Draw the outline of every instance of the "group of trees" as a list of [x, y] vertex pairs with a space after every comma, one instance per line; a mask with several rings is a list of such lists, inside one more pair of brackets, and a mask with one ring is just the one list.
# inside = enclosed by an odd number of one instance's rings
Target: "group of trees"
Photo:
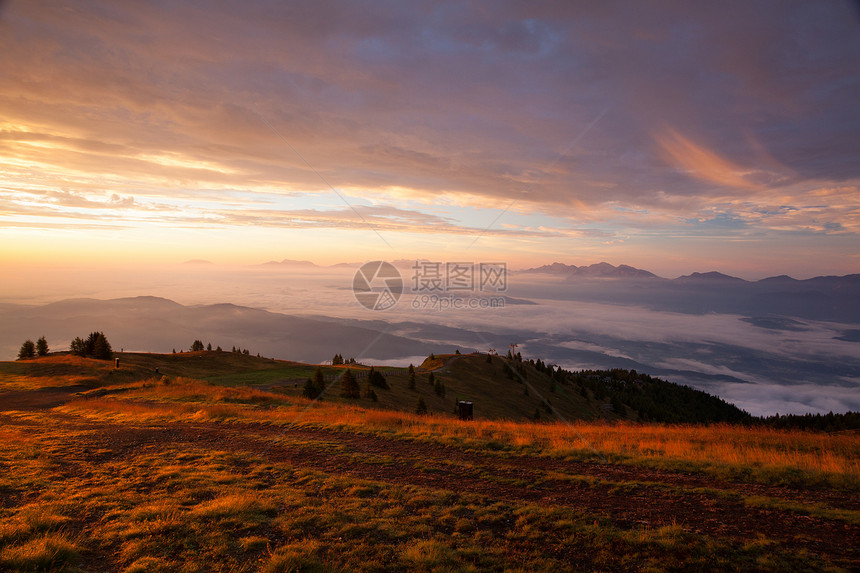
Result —
[[46, 356], [49, 351], [48, 345], [45, 337], [43, 336], [38, 339], [36, 343], [29, 339], [24, 342], [21, 347], [18, 354], [18, 360], [22, 360], [34, 358], [37, 356]]
[[341, 354], [337, 353], [332, 359], [332, 365], [356, 364], [355, 358], [344, 359]]
[[[197, 339], [192, 344], [190, 348], [190, 352], [209, 351], [213, 351], [213, 348], [211, 342], [206, 344], [205, 347], [201, 340]], [[240, 347], [233, 346], [231, 350], [232, 353], [247, 355], [251, 355], [251, 351], [248, 349], [243, 349]], [[222, 348], [219, 344], [214, 350], [216, 352], [223, 352]], [[256, 353], [259, 358], [261, 353]], [[172, 353], [176, 353], [175, 348]]]
[[93, 332], [85, 339], [77, 337], [70, 343], [70, 350], [72, 354], [84, 357], [90, 357], [98, 359], [110, 360], [113, 356], [113, 352], [111, 346], [103, 332]]
[[832, 411], [826, 414], [813, 414], [809, 413], [801, 415], [797, 414], [767, 416], [760, 419], [761, 423], [767, 426], [780, 429], [795, 429], [812, 430], [830, 433], [834, 432], [853, 431], [860, 429], [860, 412], [851, 411], [836, 415]]
[[[340, 378], [341, 396], [348, 399], [367, 398], [375, 402], [379, 400], [373, 387], [384, 389], [390, 389], [389, 383], [384, 375], [373, 367], [371, 367], [366, 378], [364, 390], [362, 390], [353, 372], [348, 368], [343, 372]], [[311, 399], [319, 399], [326, 389], [324, 376], [322, 368], [318, 366], [315, 370], [313, 376], [306, 380], [303, 391], [304, 396]]]
[[[70, 342], [70, 352], [75, 355], [99, 359], [110, 360], [113, 356], [113, 352], [111, 346], [103, 332], [98, 331], [90, 333], [86, 338], [77, 337]], [[50, 352], [46, 338], [43, 336], [38, 339], [36, 343], [29, 339], [24, 342], [21, 347], [18, 354], [18, 359], [22, 360], [45, 356]]]

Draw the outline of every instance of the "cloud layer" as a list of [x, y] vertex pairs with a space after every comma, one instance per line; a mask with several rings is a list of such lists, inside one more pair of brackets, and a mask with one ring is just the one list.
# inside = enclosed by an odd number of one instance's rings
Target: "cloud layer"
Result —
[[0, 220], [3, 225], [45, 229], [137, 227], [351, 229], [373, 227], [389, 233], [473, 234], [483, 231], [528, 238], [550, 259], [581, 246], [590, 257], [598, 248], [626, 243], [629, 253], [658, 252], [663, 246], [654, 237], [747, 242], [785, 257], [780, 245], [805, 241], [838, 262], [860, 229], [860, 118], [855, 111], [860, 89], [860, 23], [850, 3], [763, 2], [749, 3], [517, 3], [377, 2], [372, 8], [345, 2], [144, 3], [96, 2], [67, 7], [12, 0], [0, 12], [0, 71], [5, 79], [0, 101]]

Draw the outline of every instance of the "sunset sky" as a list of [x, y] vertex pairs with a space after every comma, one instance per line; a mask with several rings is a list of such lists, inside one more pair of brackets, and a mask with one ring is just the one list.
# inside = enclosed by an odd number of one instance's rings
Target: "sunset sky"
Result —
[[66, 264], [85, 261], [170, 263], [193, 259], [244, 265], [283, 259], [309, 259], [321, 264], [378, 259], [504, 260], [516, 268], [558, 262], [631, 264], [669, 277], [714, 269], [752, 279], [784, 273], [799, 277], [860, 272], [860, 11], [851, 2], [321, 2], [72, 2], [10, 1], [0, 4], [0, 264]]

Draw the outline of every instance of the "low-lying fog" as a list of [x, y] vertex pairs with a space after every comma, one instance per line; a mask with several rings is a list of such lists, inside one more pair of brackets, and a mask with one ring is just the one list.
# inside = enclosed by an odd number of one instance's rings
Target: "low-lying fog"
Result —
[[[525, 358], [539, 358], [569, 369], [627, 367], [715, 393], [754, 414], [860, 411], [860, 323], [857, 306], [860, 296], [857, 276], [807, 281], [774, 280], [751, 283], [727, 280], [671, 281], [660, 279], [575, 279], [561, 275], [508, 272], [506, 290], [497, 292], [499, 285], [486, 291], [415, 289], [415, 272], [407, 265], [400, 268], [405, 292], [389, 310], [368, 310], [356, 301], [352, 286], [357, 266], [323, 268], [290, 264], [231, 268], [199, 263], [155, 268], [124, 268], [107, 272], [98, 270], [18, 268], [0, 286], [0, 359], [13, 360], [22, 341], [45, 335], [53, 350], [67, 348], [72, 337], [103, 329], [116, 349], [164, 352], [188, 348], [195, 338], [229, 349], [234, 345], [271, 357], [320, 362], [337, 353], [371, 361], [405, 365], [431, 352], [494, 349], [503, 355], [513, 343]], [[95, 303], [70, 299], [115, 299], [141, 296], [162, 297], [180, 305], [152, 299]], [[256, 312], [220, 303], [268, 311]]]

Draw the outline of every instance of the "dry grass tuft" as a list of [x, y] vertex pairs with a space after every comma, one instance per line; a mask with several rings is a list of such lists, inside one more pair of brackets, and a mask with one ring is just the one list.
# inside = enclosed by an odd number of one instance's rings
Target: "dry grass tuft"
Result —
[[75, 542], [62, 533], [44, 533], [18, 544], [8, 545], [0, 551], [0, 565], [13, 569], [24, 570], [59, 570], [74, 564], [79, 558], [80, 549]]

